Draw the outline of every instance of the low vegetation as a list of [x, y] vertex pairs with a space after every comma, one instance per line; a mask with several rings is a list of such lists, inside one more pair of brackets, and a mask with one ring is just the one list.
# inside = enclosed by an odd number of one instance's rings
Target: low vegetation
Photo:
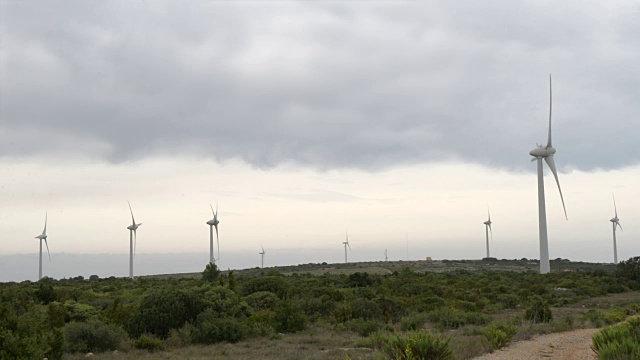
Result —
[[607, 327], [603, 329], [593, 337], [592, 344], [592, 349], [598, 354], [599, 358], [605, 360], [628, 359], [640, 359], [640, 318], [633, 318], [623, 323]]
[[[640, 305], [636, 291], [640, 288], [639, 257], [621, 263], [617, 268], [557, 259], [551, 266], [562, 270], [546, 275], [538, 275], [531, 260], [496, 260], [445, 262], [409, 262], [329, 265], [311, 264], [296, 268], [221, 272], [211, 263], [199, 277], [142, 277], [135, 280], [91, 277], [56, 280], [45, 278], [38, 282], [0, 283], [0, 359], [79, 359], [91, 351], [98, 358], [151, 358], [322, 359], [348, 358], [355, 359], [466, 359], [501, 348], [510, 342], [536, 334], [617, 323], [638, 312]], [[624, 330], [609, 330], [594, 341], [594, 348], [601, 356], [618, 351], [633, 351], [625, 334], [638, 335], [636, 323], [630, 320]]]

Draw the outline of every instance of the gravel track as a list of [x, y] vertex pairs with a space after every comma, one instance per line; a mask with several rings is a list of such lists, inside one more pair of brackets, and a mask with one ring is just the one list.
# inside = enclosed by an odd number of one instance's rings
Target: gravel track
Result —
[[592, 338], [600, 329], [580, 329], [566, 332], [543, 335], [527, 340], [514, 343], [504, 348], [489, 354], [474, 358], [474, 360], [509, 360], [516, 359], [520, 360], [539, 359], [578, 360], [593, 360], [598, 358], [591, 348]]

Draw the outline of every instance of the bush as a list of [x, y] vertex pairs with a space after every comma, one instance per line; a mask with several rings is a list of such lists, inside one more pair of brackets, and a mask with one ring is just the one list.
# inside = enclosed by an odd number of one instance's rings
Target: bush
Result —
[[92, 352], [96, 353], [115, 350], [126, 337], [125, 331], [117, 326], [106, 324], [98, 320], [92, 320], [88, 322], [71, 322], [65, 325], [63, 329], [66, 347], [66, 351], [71, 353], [78, 352]]
[[592, 338], [592, 344], [591, 348], [598, 354], [600, 359], [640, 359], [640, 318], [634, 318], [624, 323], [604, 328]]
[[354, 319], [344, 323], [344, 326], [349, 330], [354, 332], [363, 337], [367, 337], [376, 332], [377, 331], [381, 330], [382, 327], [380, 323], [373, 321], [369, 321], [361, 319]]
[[267, 291], [260, 291], [251, 294], [245, 297], [245, 300], [248, 305], [255, 310], [274, 309], [279, 300], [278, 296], [274, 293]]
[[491, 325], [482, 332], [485, 337], [489, 343], [489, 345], [492, 350], [496, 350], [501, 348], [506, 345], [517, 332], [516, 327], [510, 324], [504, 323]]
[[465, 325], [466, 321], [465, 313], [461, 311], [457, 310], [447, 309], [443, 309], [437, 310], [427, 313], [427, 317], [429, 321], [435, 324], [442, 329], [455, 329]]
[[129, 332], [131, 336], [138, 337], [144, 333], [152, 334], [164, 339], [168, 336], [170, 330], [179, 328], [189, 321], [193, 321], [200, 312], [203, 305], [201, 299], [192, 294], [172, 289], [161, 289], [150, 294], [145, 297], [129, 322]]
[[419, 331], [400, 335], [386, 335], [379, 332], [371, 336], [373, 345], [387, 355], [392, 359], [403, 360], [448, 360], [453, 358], [453, 352], [449, 344], [450, 340], [447, 338], [442, 338], [423, 331]]
[[225, 341], [235, 343], [245, 338], [248, 331], [237, 319], [231, 318], [222, 318], [216, 313], [210, 310], [208, 310], [198, 316], [192, 336], [194, 342], [204, 344], [211, 344]]
[[220, 274], [220, 271], [217, 266], [213, 263], [210, 263], [206, 265], [205, 269], [202, 274], [202, 279], [205, 281], [212, 283], [216, 283]]
[[275, 310], [275, 319], [274, 319], [276, 331], [284, 333], [291, 333], [303, 330], [306, 328], [306, 316], [302, 310], [290, 300], [283, 300]]
[[533, 322], [534, 323], [546, 323], [550, 322], [553, 318], [549, 305], [545, 302], [540, 297], [536, 297], [531, 306], [526, 310], [525, 315], [525, 319]]
[[615, 274], [616, 276], [625, 278], [636, 281], [640, 281], [640, 256], [634, 257], [624, 261], [622, 261], [617, 265]]
[[365, 298], [359, 298], [351, 302], [351, 306], [352, 314], [353, 318], [358, 318], [366, 320], [379, 319], [382, 317], [382, 313], [380, 309], [377, 304], [373, 301], [369, 300]]
[[421, 329], [428, 319], [427, 314], [423, 313], [411, 313], [404, 317], [400, 321], [400, 326], [403, 331], [417, 330]]
[[135, 340], [133, 345], [136, 349], [147, 350], [150, 352], [160, 351], [165, 349], [165, 345], [162, 340], [152, 335], [148, 334], [142, 334], [139, 338]]

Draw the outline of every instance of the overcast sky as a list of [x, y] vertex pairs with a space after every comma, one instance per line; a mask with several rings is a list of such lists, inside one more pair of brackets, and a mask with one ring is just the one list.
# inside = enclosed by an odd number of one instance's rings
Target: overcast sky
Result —
[[612, 192], [616, 194], [623, 232], [619, 234], [620, 259], [638, 255], [640, 242], [640, 6], [637, 1], [335, 2], [298, 1], [222, 2], [188, 1], [0, 1], [0, 254], [36, 252], [45, 211], [49, 212], [50, 245], [52, 253], [127, 253], [128, 199], [141, 223], [138, 251], [153, 253], [208, 251], [208, 204], [220, 203], [221, 247], [229, 252], [257, 251], [262, 243], [271, 249], [337, 249], [335, 262], [341, 259], [341, 242], [348, 229], [357, 248], [403, 250], [407, 232], [417, 259], [434, 254], [442, 258], [479, 258], [484, 256], [484, 224], [488, 204], [492, 210], [495, 254], [502, 258], [538, 257], [535, 165], [527, 152], [546, 141], [549, 105], [549, 73], [553, 78], [553, 139], [569, 220], [564, 220], [555, 182], [546, 176], [551, 257], [611, 261]]

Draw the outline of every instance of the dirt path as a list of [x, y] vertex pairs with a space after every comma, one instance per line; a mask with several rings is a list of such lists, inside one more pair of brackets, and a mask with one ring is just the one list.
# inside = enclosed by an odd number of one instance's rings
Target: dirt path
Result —
[[513, 359], [526, 360], [532, 359], [585, 360], [590, 360], [597, 359], [597, 355], [590, 348], [592, 338], [600, 329], [580, 329], [567, 332], [550, 334], [535, 337], [529, 340], [514, 343], [506, 347], [491, 354], [486, 354], [473, 360], [509, 360]]

